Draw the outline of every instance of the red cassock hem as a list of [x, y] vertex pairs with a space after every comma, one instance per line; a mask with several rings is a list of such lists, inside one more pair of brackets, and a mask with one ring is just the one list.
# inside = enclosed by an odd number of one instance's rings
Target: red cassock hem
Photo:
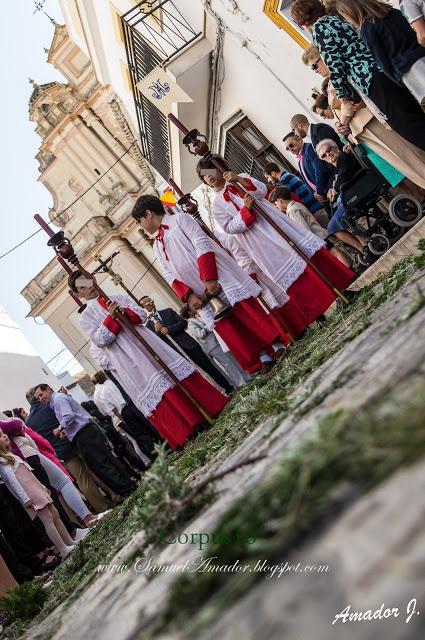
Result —
[[202, 281], [218, 280], [218, 274], [216, 262], [215, 253], [211, 251], [204, 254], [197, 259], [199, 272], [200, 277]]
[[[196, 431], [197, 427], [207, 421], [180, 388], [176, 386], [165, 393], [153, 413], [149, 418], [152, 424], [173, 449], [184, 444], [187, 438]], [[228, 398], [218, 391], [199, 373], [195, 372], [181, 382], [182, 386], [186, 388], [203, 409], [213, 417], [217, 416], [228, 402]]]
[[254, 297], [235, 303], [232, 313], [218, 321], [214, 328], [224, 341], [233, 355], [242, 367], [247, 371], [258, 362], [260, 353], [265, 350], [267, 346], [278, 340], [282, 340], [281, 333]]
[[[336, 298], [336, 294], [324, 283], [310, 266], [307, 266], [303, 274], [288, 288], [287, 293], [291, 300], [301, 311], [304, 315], [308, 326], [312, 323], [329, 308]], [[283, 310], [287, 306], [284, 305]]]
[[[279, 308], [272, 309], [277, 319], [281, 321], [284, 327], [290, 332], [293, 337], [295, 337], [307, 329], [310, 323], [303, 312], [293, 300], [289, 300], [286, 304]], [[277, 320], [275, 320], [276, 324]]]
[[326, 249], [322, 247], [311, 259], [311, 261], [332, 284], [335, 287], [342, 292], [346, 289], [353, 279], [355, 275], [353, 271], [346, 266]]

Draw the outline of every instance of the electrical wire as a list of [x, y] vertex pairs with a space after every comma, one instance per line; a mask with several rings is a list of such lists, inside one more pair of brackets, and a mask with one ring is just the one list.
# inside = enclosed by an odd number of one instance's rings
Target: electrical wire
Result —
[[45, 363], [47, 365], [54, 360], [62, 353], [68, 349], [65, 347], [64, 347], [57, 353]]
[[[51, 220], [52, 222], [56, 220], [67, 211], [82, 198], [106, 175], [116, 164], [122, 160], [122, 159], [131, 149], [137, 142], [135, 139], [130, 146], [103, 174], [82, 193], [71, 203], [64, 209], [55, 215]], [[31, 239], [39, 233], [42, 230], [41, 227], [5, 252], [0, 255], [0, 260], [1, 260], [13, 252]]]
[[87, 340], [77, 351], [61, 368], [59, 371], [54, 373], [55, 377], [56, 376], [60, 375], [73, 360], [77, 358], [75, 357], [89, 344], [90, 340]]
[[145, 276], [149, 271], [156, 261], [157, 259], [157, 257], [156, 256], [152, 262], [151, 262], [149, 266], [142, 275], [133, 287], [132, 286], [131, 292], [135, 291], [134, 290]]

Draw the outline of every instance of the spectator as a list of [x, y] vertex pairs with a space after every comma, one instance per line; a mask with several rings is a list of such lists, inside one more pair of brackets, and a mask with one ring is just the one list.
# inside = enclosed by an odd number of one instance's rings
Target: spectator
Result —
[[[80, 494], [74, 486], [73, 482], [69, 475], [63, 471], [58, 460], [53, 461], [40, 452], [36, 444], [31, 437], [26, 431], [24, 423], [20, 420], [16, 418], [6, 422], [0, 420], [0, 427], [8, 436], [11, 441], [16, 444], [23, 459], [29, 462], [31, 467], [41, 466], [48, 478], [48, 490], [52, 487], [56, 492], [61, 494], [65, 502], [68, 506], [80, 519], [87, 526], [94, 524], [95, 519], [83, 501]], [[77, 530], [78, 540], [83, 534]], [[39, 479], [44, 485], [43, 478]], [[35, 457], [37, 461], [36, 465], [34, 463]], [[37, 435], [40, 440], [45, 440]], [[46, 440], [46, 445], [50, 445]]]
[[[327, 194], [332, 185], [333, 179], [333, 171], [328, 170], [315, 151], [312, 144], [304, 142], [302, 138], [293, 132], [291, 132], [282, 139], [286, 146], [286, 150], [298, 157], [300, 171], [308, 185], [313, 190], [315, 199], [319, 201], [322, 205], [328, 201]], [[322, 224], [322, 219], [318, 221]]]
[[386, 2], [379, 0], [358, 0], [354, 3], [350, 0], [337, 0], [336, 7], [339, 13], [360, 33], [360, 37], [372, 54], [376, 62], [389, 78], [398, 84], [403, 83], [423, 108], [425, 108], [425, 48], [418, 44], [417, 40], [407, 21], [401, 12], [393, 8]]
[[342, 149], [343, 145], [336, 131], [329, 125], [321, 123], [317, 124], [310, 123], [307, 117], [302, 114], [297, 114], [291, 118], [290, 125], [291, 130], [302, 138], [303, 138], [305, 142], [310, 142], [315, 150], [318, 142], [324, 139], [333, 139], [340, 149]]
[[[39, 556], [45, 550], [47, 542], [44, 540], [45, 534], [40, 533], [36, 525], [37, 521], [33, 523], [27, 513], [19, 502], [6, 486], [4, 482], [0, 478], [0, 529], [7, 543], [17, 557], [20, 565], [27, 567], [30, 572], [37, 575], [56, 567], [58, 562], [55, 558], [45, 563]], [[17, 576], [14, 577], [20, 582]]]
[[149, 329], [155, 332], [173, 347], [172, 342], [167, 340], [167, 336], [170, 336], [180, 348], [192, 361], [229, 394], [235, 389], [213, 364], [195, 340], [186, 332], [187, 326], [187, 320], [179, 316], [173, 309], [169, 308], [157, 311], [153, 300], [149, 296], [145, 296], [140, 299], [140, 304], [148, 314], [148, 318], [146, 325]]
[[[327, 86], [328, 101], [339, 120], [335, 127], [343, 134], [352, 136], [354, 142], [364, 144], [381, 157], [389, 164], [403, 174], [410, 182], [419, 187], [425, 188], [425, 176], [421, 168], [425, 163], [425, 152], [407, 141], [381, 121], [369, 100], [355, 104], [348, 101], [342, 101], [338, 97], [331, 81]], [[323, 60], [317, 47], [313, 44], [306, 49], [302, 57], [304, 64], [325, 78], [330, 78], [330, 72]], [[418, 190], [409, 188], [414, 196], [418, 196]]]
[[400, 9], [416, 33], [419, 44], [425, 47], [425, 0], [400, 0]]
[[270, 162], [265, 165], [263, 170], [264, 176], [269, 183], [289, 188], [317, 219], [322, 226], [326, 226], [328, 219], [328, 214], [319, 201], [314, 197], [314, 193], [306, 183], [293, 174], [280, 169], [276, 163]]
[[335, 120], [335, 114], [332, 109], [328, 99], [327, 90], [327, 84], [326, 87], [326, 93], [319, 93], [314, 95], [314, 104], [311, 110], [322, 118], [326, 120]]
[[[16, 581], [14, 573], [20, 570], [20, 565], [17, 558], [3, 537], [0, 532], [0, 598], [2, 598], [11, 590], [18, 586], [18, 582]], [[30, 580], [33, 576], [30, 572]], [[26, 580], [22, 580], [23, 583]]]
[[[90, 348], [91, 355], [108, 377], [119, 390], [127, 403], [123, 410], [123, 416], [125, 421], [129, 423], [143, 423], [146, 431], [155, 444], [164, 442], [163, 439], [152, 424], [136, 406], [117, 378], [117, 373], [113, 368], [110, 361], [106, 355], [105, 350], [98, 347], [92, 342]], [[155, 450], [151, 449], [148, 456], [153, 460], [157, 455]]]
[[188, 321], [187, 331], [194, 339], [198, 341], [202, 349], [207, 356], [220, 367], [232, 386], [237, 387], [243, 386], [249, 378], [249, 375], [243, 370], [229, 351], [224, 351], [217, 337], [214, 332], [209, 330], [199, 317], [197, 312], [189, 309], [188, 305], [184, 305], [181, 311], [181, 316]]
[[[305, 228], [326, 241], [329, 235], [326, 229], [320, 226], [315, 218], [302, 203], [295, 202], [291, 197], [291, 193], [289, 189], [285, 187], [277, 187], [271, 194], [269, 201], [277, 207], [280, 211]], [[331, 248], [332, 246], [327, 244], [327, 249]]]
[[149, 458], [145, 462], [149, 463], [149, 459], [155, 445], [155, 441], [152, 436], [149, 428], [150, 424], [144, 416], [140, 419], [134, 419], [134, 413], [126, 411], [127, 403], [121, 392], [118, 388], [107, 376], [103, 371], [98, 371], [93, 375], [91, 379], [95, 387], [93, 398], [94, 402], [102, 414], [110, 417], [115, 428], [121, 429], [127, 433], [132, 437], [143, 454]]
[[425, 151], [425, 114], [406, 88], [397, 85], [379, 70], [372, 55], [353, 28], [345, 21], [337, 15], [327, 15], [324, 5], [318, 0], [296, 0], [292, 6], [291, 13], [292, 17], [297, 24], [308, 29], [312, 34], [313, 40], [317, 46], [324, 61], [330, 71], [332, 81], [338, 98], [347, 102], [354, 100], [358, 102], [357, 96], [370, 100], [379, 116], [404, 138], [421, 149]]
[[20, 419], [24, 422], [25, 422], [28, 416], [28, 415], [27, 411], [22, 408], [14, 408], [12, 412], [14, 418], [15, 417]]
[[[99, 429], [104, 437], [106, 446], [112, 451], [113, 457], [118, 459], [126, 470], [129, 476], [137, 480], [140, 479], [140, 474], [146, 470], [145, 460], [148, 464], [150, 461], [141, 454], [140, 456], [136, 454], [133, 444], [130, 440], [114, 427], [111, 417], [103, 414], [92, 400], [81, 402], [81, 407], [91, 415], [95, 424]], [[112, 500], [116, 502], [120, 500], [119, 498], [107, 485], [103, 484], [98, 477], [97, 480], [105, 491], [111, 496]]]
[[0, 428], [0, 475], [12, 493], [20, 502], [32, 519], [38, 517], [42, 522], [48, 536], [64, 560], [74, 550], [75, 545], [59, 516], [58, 512], [53, 505], [52, 499], [46, 487], [40, 483], [31, 471], [31, 467], [23, 460], [11, 452], [9, 438]]
[[345, 209], [341, 202], [340, 193], [341, 186], [351, 178], [361, 168], [357, 160], [353, 155], [340, 150], [333, 140], [329, 139], [319, 142], [317, 150], [322, 160], [330, 163], [334, 166], [336, 171], [334, 183], [329, 195], [330, 199], [337, 199], [337, 206], [331, 219], [328, 226], [329, 233], [334, 234], [348, 244], [356, 248], [362, 253], [366, 243], [364, 236], [358, 233], [354, 234], [347, 231], [348, 224], [345, 221]]
[[320, 225], [315, 218], [302, 203], [297, 202], [292, 199], [291, 193], [287, 187], [277, 187], [271, 194], [269, 201], [274, 204], [279, 210], [297, 223], [324, 240], [329, 251], [348, 267], [351, 264], [344, 254], [335, 247], [329, 238], [329, 232]]
[[94, 424], [91, 416], [71, 396], [54, 392], [48, 384], [41, 384], [36, 387], [34, 395], [38, 401], [48, 404], [54, 411], [58, 419], [63, 435], [76, 444], [78, 450], [82, 457], [97, 476], [119, 496], [126, 497], [137, 487], [122, 465], [110, 452], [98, 427]]
[[93, 509], [96, 513], [101, 513], [105, 511], [110, 507], [110, 503], [101, 492], [94, 481], [84, 460], [80, 455], [75, 445], [66, 438], [55, 437], [54, 430], [60, 426], [58, 420], [53, 410], [47, 404], [37, 401], [34, 396], [34, 388], [30, 388], [26, 395], [27, 400], [30, 405], [30, 412], [26, 421], [26, 425], [30, 427], [36, 432], [50, 443], [54, 449], [57, 457], [62, 460], [66, 469], [75, 479], [79, 488], [90, 504]]

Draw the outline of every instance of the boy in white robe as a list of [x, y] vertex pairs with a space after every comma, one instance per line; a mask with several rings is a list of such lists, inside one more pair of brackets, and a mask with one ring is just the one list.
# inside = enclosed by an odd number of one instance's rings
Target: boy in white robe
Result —
[[182, 301], [190, 303], [191, 295], [201, 296], [206, 292], [212, 296], [219, 296], [224, 303], [233, 307], [232, 312], [215, 323], [207, 308], [199, 310], [200, 316], [210, 330], [215, 330], [225, 342], [240, 365], [247, 371], [255, 370], [263, 363], [262, 371], [269, 370], [273, 361], [266, 351], [271, 348], [271, 353], [282, 352], [285, 348], [278, 330], [270, 320], [256, 299], [261, 289], [237, 263], [203, 231], [198, 223], [189, 215], [182, 212], [172, 215], [165, 212], [162, 202], [154, 196], [141, 196], [136, 202], [132, 214], [144, 231], [155, 236], [154, 250], [164, 275], [167, 281]]
[[97, 348], [105, 352], [104, 362], [112, 369], [118, 380], [135, 405], [150, 421], [164, 439], [174, 448], [183, 445], [185, 441], [205, 419], [196, 407], [153, 357], [131, 332], [125, 329], [116, 319], [117, 311], [122, 308], [139, 333], [205, 411], [213, 417], [219, 414], [227, 402], [227, 398], [202, 377], [189, 362], [142, 324], [146, 321], [146, 315], [143, 309], [135, 304], [131, 298], [124, 296], [111, 296], [112, 303], [107, 304], [103, 298], [99, 297], [92, 279], [88, 279], [81, 272], [77, 271], [71, 274], [68, 282], [71, 289], [87, 302], [87, 307], [80, 316], [81, 327]]
[[[264, 217], [254, 211], [254, 202], [258, 201], [269, 217], [297, 246], [335, 287], [343, 292], [354, 277], [354, 273], [325, 250], [325, 241], [288, 218], [281, 215], [274, 206], [266, 201], [267, 188], [265, 184], [245, 174], [239, 175], [230, 171], [222, 158], [214, 156], [223, 168], [223, 172], [216, 169], [210, 159], [200, 159], [197, 168], [199, 177], [214, 190], [216, 194], [212, 211], [214, 219], [225, 233], [233, 235], [238, 243], [268, 277], [289, 296], [290, 302], [294, 302], [303, 313], [310, 324], [323, 314], [336, 299], [336, 294], [272, 226]], [[243, 198], [239, 193], [234, 183], [241, 185], [248, 192]]]

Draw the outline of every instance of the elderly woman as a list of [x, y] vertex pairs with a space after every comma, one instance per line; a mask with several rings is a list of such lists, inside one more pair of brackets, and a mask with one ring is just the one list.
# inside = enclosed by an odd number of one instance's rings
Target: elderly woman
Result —
[[[393, 130], [384, 125], [376, 116], [363, 102], [356, 104], [349, 101], [343, 101], [338, 98], [333, 83], [329, 82], [327, 89], [329, 105], [335, 113], [339, 121], [336, 125], [338, 132], [346, 135], [351, 133], [356, 142], [360, 142], [365, 144], [387, 162], [399, 171], [415, 185], [425, 190], [425, 152], [410, 144]], [[312, 44], [304, 52], [302, 57], [303, 63], [324, 78], [330, 78], [330, 72], [322, 57], [316, 45]], [[418, 196], [417, 190], [413, 190], [416, 197]]]
[[420, 106], [406, 88], [396, 84], [379, 70], [372, 55], [354, 29], [338, 15], [327, 15], [324, 5], [318, 0], [296, 0], [292, 6], [291, 12], [293, 20], [301, 27], [310, 31], [322, 57], [330, 72], [332, 82], [338, 98], [344, 102], [359, 101], [359, 96], [383, 122], [386, 122], [405, 139], [425, 151], [425, 115]]
[[327, 227], [328, 233], [334, 235], [347, 244], [354, 247], [362, 253], [366, 242], [364, 236], [358, 233], [354, 234], [348, 231], [348, 226], [345, 220], [345, 209], [340, 198], [340, 193], [341, 186], [351, 178], [361, 167], [354, 155], [340, 150], [334, 140], [330, 139], [324, 139], [317, 144], [316, 148], [316, 152], [320, 159], [331, 164], [335, 167], [335, 177], [333, 188], [329, 191], [328, 196], [329, 200], [337, 203], [333, 214]]

